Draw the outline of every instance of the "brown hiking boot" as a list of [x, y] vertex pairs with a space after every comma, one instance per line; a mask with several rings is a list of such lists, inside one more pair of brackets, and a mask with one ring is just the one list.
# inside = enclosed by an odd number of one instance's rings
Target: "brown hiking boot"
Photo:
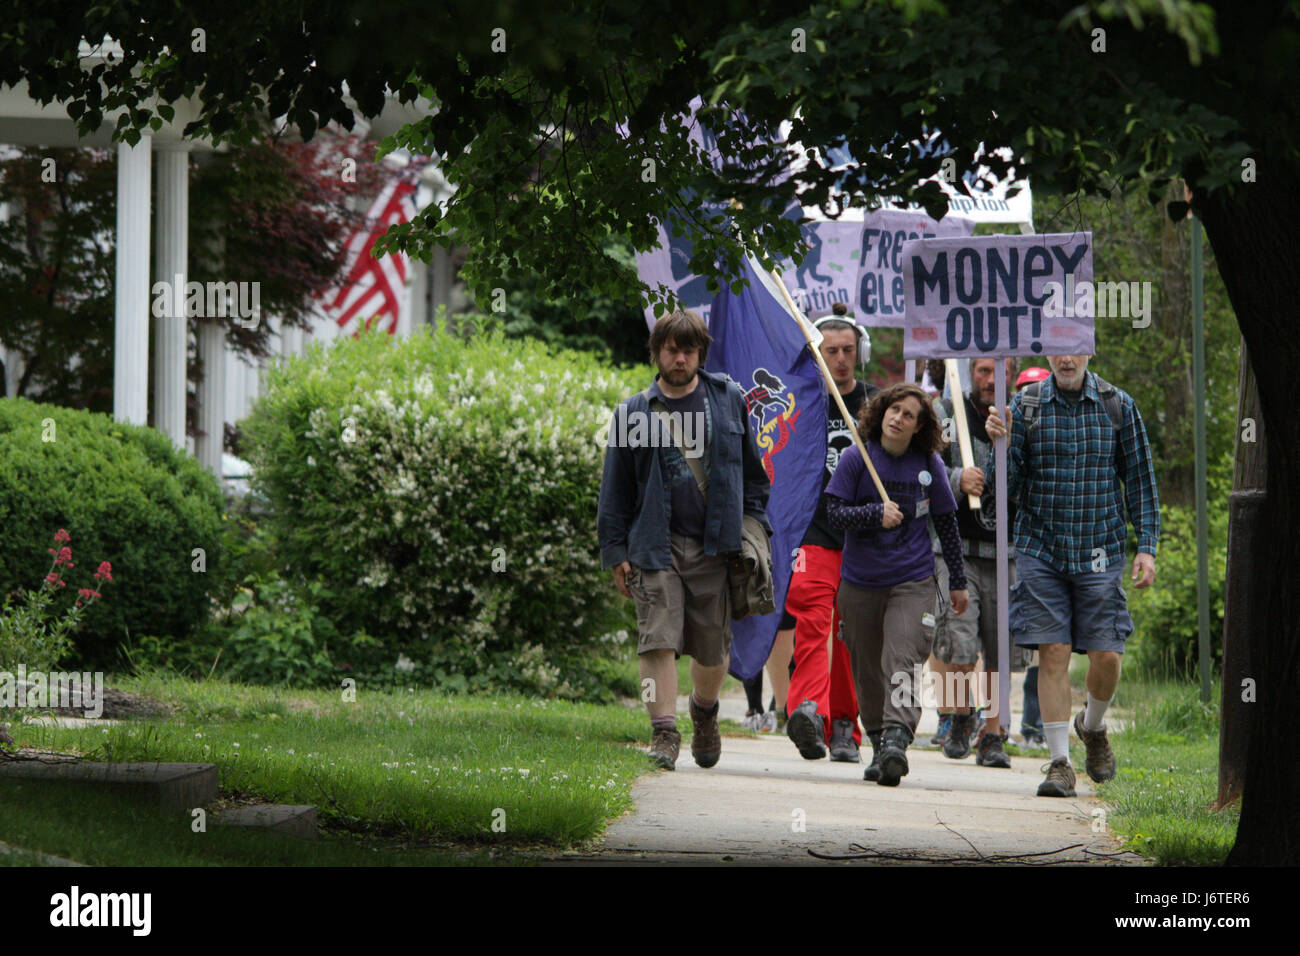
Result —
[[1096, 731], [1085, 731], [1082, 721], [1086, 711], [1080, 711], [1075, 717], [1074, 728], [1086, 747], [1085, 767], [1090, 778], [1096, 782], [1103, 782], [1114, 778], [1116, 773], [1116, 760], [1109, 744], [1105, 727]]
[[668, 770], [675, 770], [675, 763], [679, 755], [681, 739], [681, 734], [675, 730], [661, 729], [656, 729], [653, 735], [649, 755], [652, 761], [663, 769]]
[[977, 753], [975, 762], [977, 766], [984, 766], [1007, 769], [1011, 767], [1011, 758], [1004, 750], [1003, 746], [1007, 738], [1005, 734], [997, 733], [984, 733], [979, 737], [976, 747]]
[[1038, 796], [1061, 797], [1071, 797], [1076, 796], [1075, 786], [1076, 778], [1073, 768], [1065, 757], [1051, 762], [1045, 779], [1036, 792]]
[[693, 725], [691, 752], [696, 764], [702, 768], [710, 768], [717, 763], [721, 755], [722, 743], [718, 724], [719, 702], [715, 701], [713, 706], [708, 712], [697, 707], [693, 693], [690, 698], [689, 712]]

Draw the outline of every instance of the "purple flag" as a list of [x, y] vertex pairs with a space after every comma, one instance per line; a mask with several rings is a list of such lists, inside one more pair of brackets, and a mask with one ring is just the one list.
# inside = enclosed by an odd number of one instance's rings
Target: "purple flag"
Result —
[[776, 613], [734, 621], [730, 673], [745, 681], [760, 672], [772, 648], [795, 554], [817, 507], [826, 452], [826, 385], [797, 318], [787, 310], [773, 279], [749, 259], [743, 273], [749, 284], [738, 295], [725, 288], [712, 302], [709, 330], [713, 338], [705, 368], [728, 375], [745, 393], [756, 446], [772, 486], [766, 514], [773, 528], [772, 548]]

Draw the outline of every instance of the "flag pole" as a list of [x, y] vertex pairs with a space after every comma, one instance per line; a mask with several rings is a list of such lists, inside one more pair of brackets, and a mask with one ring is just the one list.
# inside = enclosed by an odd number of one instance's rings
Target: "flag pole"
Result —
[[[949, 358], [944, 360], [946, 376], [952, 392], [953, 408], [961, 460], [963, 469], [975, 467], [964, 398], [961, 389], [960, 374], [956, 359]], [[968, 503], [972, 510], [980, 510], [980, 497], [968, 493]]]
[[779, 273], [774, 268], [770, 274], [781, 293], [787, 308], [798, 324], [822, 373], [828, 389], [838, 406], [844, 421], [848, 424], [850, 435], [861, 456], [871, 478], [883, 503], [891, 503], [880, 478], [873, 465], [857, 429], [820, 351], [813, 343], [808, 322], [793, 300]]

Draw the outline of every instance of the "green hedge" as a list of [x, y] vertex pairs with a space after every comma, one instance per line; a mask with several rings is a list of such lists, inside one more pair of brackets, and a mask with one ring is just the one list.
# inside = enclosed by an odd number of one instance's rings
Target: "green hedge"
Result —
[[[1198, 630], [1196, 516], [1194, 508], [1166, 505], [1161, 507], [1161, 536], [1156, 555], [1157, 578], [1151, 588], [1140, 591], [1133, 588], [1126, 567], [1124, 581], [1136, 630], [1127, 650], [1128, 662], [1145, 674], [1157, 677], [1181, 677], [1194, 674], [1198, 667]], [[1209, 633], [1214, 670], [1221, 665], [1231, 469], [1231, 461], [1221, 463], [1210, 476], [1208, 500], [1208, 535]]]
[[339, 634], [369, 633], [383, 642], [377, 655], [333, 655], [352, 671], [463, 690], [511, 688], [580, 697], [601, 683], [587, 665], [591, 652], [627, 640], [628, 610], [600, 565], [594, 527], [604, 443], [597, 437], [616, 403], [648, 382], [646, 371], [618, 372], [581, 353], [551, 351], [535, 341], [508, 340], [493, 331], [466, 339], [427, 330], [401, 341], [378, 332], [320, 347], [269, 374], [267, 391], [244, 424], [255, 491], [268, 499], [274, 550], [288, 577], [323, 585], [315, 599]]
[[67, 529], [76, 569], [64, 575], [68, 582], [66, 601], [75, 601], [77, 587], [87, 585], [99, 561], [111, 561], [113, 578], [74, 635], [78, 664], [110, 666], [116, 662], [116, 649], [128, 632], [186, 636], [207, 618], [210, 574], [195, 572], [193, 550], [202, 547], [209, 572], [221, 562], [222, 496], [218, 480], [156, 430], [115, 421], [110, 416], [16, 399], [0, 399], [0, 580], [5, 592], [38, 587], [50, 560], [47, 549], [57, 528]]

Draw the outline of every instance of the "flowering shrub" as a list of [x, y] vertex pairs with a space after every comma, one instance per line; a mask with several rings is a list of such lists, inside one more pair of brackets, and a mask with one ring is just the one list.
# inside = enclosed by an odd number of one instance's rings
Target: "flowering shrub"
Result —
[[444, 332], [424, 332], [402, 341], [375, 333], [321, 347], [270, 374], [267, 392], [244, 425], [256, 490], [269, 500], [277, 554], [290, 572], [328, 584], [326, 603], [340, 633], [382, 634], [387, 672], [403, 654], [402, 679], [466, 690], [505, 686], [568, 697], [586, 693], [585, 655], [627, 624], [626, 610], [600, 565], [594, 525], [604, 447], [597, 435], [617, 401], [645, 385], [645, 372], [615, 372], [578, 353], [552, 353], [539, 343], [489, 333], [465, 342]]
[[47, 549], [54, 557], [40, 587], [23, 593], [20, 600], [16, 593], [9, 594], [0, 608], [0, 671], [14, 671], [20, 663], [30, 671], [49, 671], [71, 648], [70, 635], [80, 623], [86, 611], [102, 596], [100, 588], [113, 580], [111, 562], [102, 561], [93, 575], [95, 587], [78, 589], [78, 600], [53, 618], [61, 589], [67, 587], [62, 575], [75, 567], [69, 542], [71, 538], [66, 529], [59, 529], [54, 536], [55, 547]]
[[79, 664], [106, 668], [118, 663], [117, 650], [127, 633], [166, 634], [182, 640], [206, 619], [212, 574], [200, 572], [194, 550], [202, 548], [207, 571], [220, 567], [222, 494], [216, 479], [157, 430], [115, 421], [110, 416], [16, 399], [0, 399], [0, 510], [5, 534], [0, 535], [0, 595], [31, 585], [31, 568], [40, 558], [50, 528], [66, 528], [75, 538], [79, 550], [111, 560], [115, 580], [113, 600], [87, 606], [80, 626], [72, 635]]

